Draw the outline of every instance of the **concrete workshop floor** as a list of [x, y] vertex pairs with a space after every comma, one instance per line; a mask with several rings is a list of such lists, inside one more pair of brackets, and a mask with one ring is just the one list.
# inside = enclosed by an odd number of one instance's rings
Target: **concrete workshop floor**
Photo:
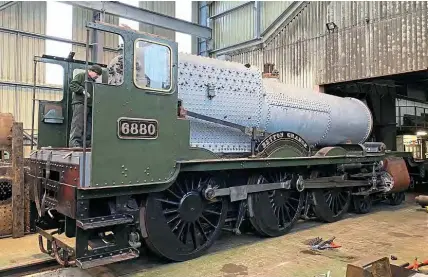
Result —
[[[397, 207], [390, 206], [386, 204], [378, 204], [369, 215], [359, 215], [349, 214], [346, 218], [338, 222], [329, 224], [320, 224], [316, 222], [303, 222], [296, 225], [292, 232], [284, 236], [276, 238], [264, 239], [249, 235], [233, 236], [224, 235], [222, 239], [218, 241], [206, 255], [197, 259], [180, 263], [163, 263], [155, 258], [143, 258], [83, 271], [76, 268], [63, 269], [47, 273], [32, 275], [40, 277], [54, 276], [93, 277], [127, 276], [162, 277], [167, 276], [182, 277], [194, 277], [198, 276], [213, 277], [249, 277], [256, 276], [285, 277], [316, 276], [330, 272], [330, 277], [345, 276], [347, 264], [368, 256], [374, 255], [380, 257], [394, 255], [399, 259], [391, 263], [399, 264], [410, 262], [416, 257], [420, 259], [428, 259], [428, 213], [414, 202], [414, 195], [407, 194], [406, 203]], [[335, 242], [343, 247], [335, 250], [327, 250], [317, 253], [311, 251], [303, 244], [305, 240], [319, 236], [325, 239], [336, 236]]]

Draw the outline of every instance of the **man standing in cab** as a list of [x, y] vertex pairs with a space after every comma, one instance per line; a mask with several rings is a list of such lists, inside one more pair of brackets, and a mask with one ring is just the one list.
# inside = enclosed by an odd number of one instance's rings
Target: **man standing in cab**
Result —
[[[84, 113], [84, 105], [85, 95], [87, 98], [87, 104], [86, 147], [91, 147], [92, 116], [92, 104], [93, 88], [93, 84], [88, 84], [88, 91], [85, 90], [85, 71], [77, 74], [70, 83], [69, 88], [70, 92], [72, 95], [72, 119], [71, 126], [69, 143], [69, 147], [76, 148], [74, 147], [81, 148], [83, 147]], [[92, 65], [88, 70], [88, 82], [95, 82], [102, 74], [102, 68], [98, 65]]]

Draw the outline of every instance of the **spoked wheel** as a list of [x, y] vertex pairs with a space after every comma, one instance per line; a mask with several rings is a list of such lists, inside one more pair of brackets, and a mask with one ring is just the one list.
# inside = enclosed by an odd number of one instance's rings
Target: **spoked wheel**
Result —
[[[353, 195], [352, 200], [354, 201], [352, 201], [354, 212], [360, 214], [364, 214], [369, 213], [372, 207], [372, 198], [370, 194], [367, 195]], [[363, 192], [364, 190], [364, 188], [359, 188], [355, 191], [359, 192]]]
[[315, 189], [312, 191], [312, 195], [314, 202], [314, 211], [317, 217], [322, 220], [326, 222], [334, 222], [340, 220], [343, 216], [348, 210], [351, 202], [351, 190], [344, 188], [330, 188], [326, 189]]
[[405, 196], [404, 192], [399, 192], [395, 193], [392, 193], [392, 194], [388, 196], [389, 202], [392, 205], [399, 205], [405, 200]]
[[365, 213], [371, 212], [370, 211], [372, 207], [372, 200], [370, 195], [366, 195], [368, 196], [354, 196], [353, 199], [353, 206], [356, 213], [361, 214], [367, 214]]
[[202, 195], [202, 191], [209, 185], [213, 187], [223, 187], [223, 183], [220, 182], [211, 177], [199, 174], [199, 175], [193, 173], [179, 176], [175, 183], [166, 190], [162, 192], [149, 194], [140, 212], [140, 223], [143, 236], [147, 245], [152, 251], [169, 260], [176, 261], [183, 261], [196, 258], [202, 255], [204, 251], [208, 249], [219, 235], [226, 219], [227, 209], [227, 199], [223, 198], [212, 201], [205, 200]]
[[[273, 237], [284, 235], [292, 228], [294, 224], [299, 218], [302, 210], [303, 200], [303, 193], [301, 193], [296, 190], [291, 190], [277, 189], [279, 190], [268, 191], [250, 194], [248, 198], [248, 205], [252, 210], [252, 215], [250, 211], [250, 221], [257, 233], [262, 236]], [[270, 183], [285, 182], [287, 176], [283, 173], [277, 172], [273, 172], [269, 174], [254, 176], [249, 179], [249, 184], [257, 184]]]

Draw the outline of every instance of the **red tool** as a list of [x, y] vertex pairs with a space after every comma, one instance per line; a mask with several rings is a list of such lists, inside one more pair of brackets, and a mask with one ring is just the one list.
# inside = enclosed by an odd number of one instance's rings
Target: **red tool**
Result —
[[417, 259], [416, 257], [413, 263], [413, 264], [406, 266], [406, 270], [407, 269], [418, 271], [419, 267], [421, 267], [427, 265], [428, 265], [428, 260], [424, 260], [424, 261], [420, 263], [419, 264]]

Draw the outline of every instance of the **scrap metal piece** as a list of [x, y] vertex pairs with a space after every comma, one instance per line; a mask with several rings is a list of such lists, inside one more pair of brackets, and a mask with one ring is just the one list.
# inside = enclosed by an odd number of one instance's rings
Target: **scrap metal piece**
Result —
[[11, 138], [12, 136], [12, 127], [14, 119], [12, 114], [8, 113], [0, 113], [0, 147], [11, 146], [12, 144]]
[[0, 237], [10, 235], [12, 232], [12, 224], [13, 220], [12, 211], [12, 179], [8, 177], [0, 177], [0, 233]]
[[318, 244], [322, 242], [322, 238], [318, 237], [312, 239], [310, 239], [304, 242], [304, 244], [311, 246], [317, 245]]
[[0, 222], [0, 237], [7, 236], [11, 234], [12, 232], [12, 203], [11, 199], [9, 199], [5, 201], [1, 201], [0, 206], [0, 215], [1, 213]]
[[357, 261], [351, 264], [348, 264], [347, 268], [346, 277], [411, 277], [421, 277], [426, 275], [421, 274], [409, 269], [399, 266], [390, 263], [387, 257], [380, 258], [374, 257], [368, 257], [362, 260]]
[[428, 206], [428, 196], [424, 195], [420, 195], [416, 197], [415, 198], [416, 203], [418, 203], [423, 208], [427, 206]]
[[388, 257], [379, 258], [369, 257], [347, 265], [346, 277], [393, 277]]
[[13, 216], [12, 231], [12, 236], [16, 238], [24, 236], [25, 230], [25, 201], [24, 174], [23, 131], [23, 123], [19, 122], [14, 122], [12, 126], [12, 167], [14, 175], [13, 174], [12, 193], [12, 212]]
[[333, 241], [334, 241], [335, 237], [333, 237], [327, 240], [323, 240], [319, 241], [320, 240], [315, 239], [310, 246], [311, 246], [311, 250], [321, 250], [334, 248], [338, 248], [342, 247], [340, 245], [336, 245]]
[[10, 113], [0, 113], [0, 145], [4, 146], [5, 145], [11, 146], [12, 127], [14, 120], [13, 115]]

